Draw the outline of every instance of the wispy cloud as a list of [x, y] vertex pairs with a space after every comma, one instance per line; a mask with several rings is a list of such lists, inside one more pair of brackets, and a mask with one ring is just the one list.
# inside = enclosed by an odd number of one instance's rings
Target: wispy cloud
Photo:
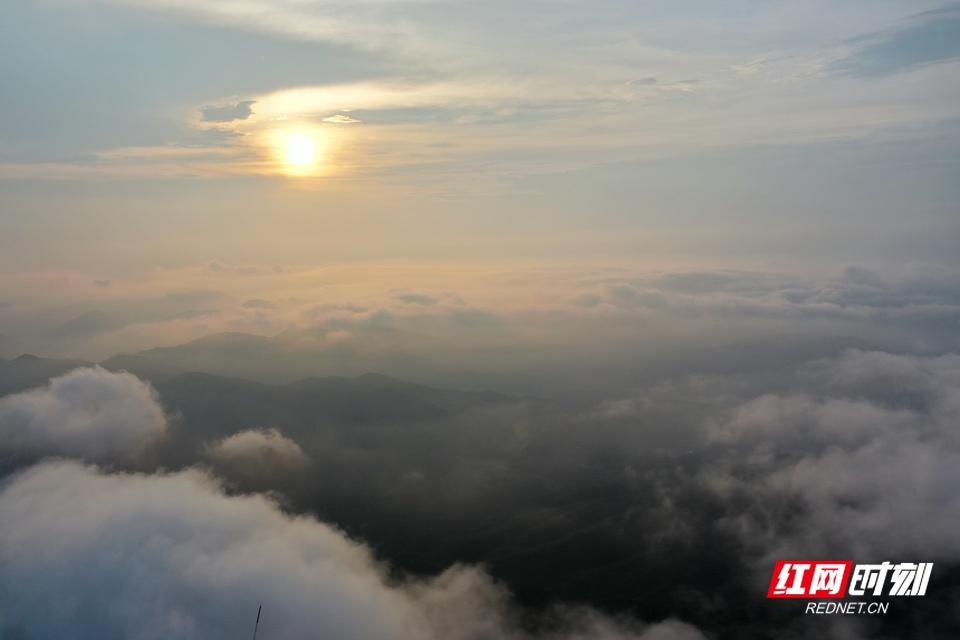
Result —
[[257, 101], [251, 100], [245, 100], [233, 104], [206, 106], [201, 108], [201, 112], [202, 120], [206, 122], [229, 122], [237, 120], [244, 120], [250, 117], [253, 112], [252, 106]]
[[338, 114], [324, 118], [323, 117], [323, 122], [326, 122], [336, 124], [351, 124], [360, 123], [361, 120], [352, 117], [348, 115], [342, 114]]
[[907, 71], [926, 65], [960, 59], [960, 5], [956, 3], [938, 10], [925, 12], [912, 16], [894, 27], [858, 37], [849, 42], [855, 48], [851, 54], [833, 64], [834, 72], [864, 77], [881, 77]]

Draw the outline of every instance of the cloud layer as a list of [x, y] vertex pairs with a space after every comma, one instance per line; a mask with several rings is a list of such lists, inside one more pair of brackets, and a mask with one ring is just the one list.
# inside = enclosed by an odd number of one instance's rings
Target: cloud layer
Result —
[[[113, 485], [132, 488], [131, 506], [116, 498], [104, 522], [150, 519], [123, 515], [144, 500], [208, 554], [248, 542], [211, 534], [177, 510], [193, 508], [182, 496], [197, 494], [205, 518], [263, 503], [268, 513], [249, 536], [288, 541], [288, 527], [337, 535], [334, 525], [368, 542], [395, 570], [360, 561], [361, 586], [385, 601], [383, 626], [435, 637], [627, 637], [643, 633], [698, 633], [673, 623], [650, 630], [584, 609], [560, 609], [541, 620], [553, 602], [586, 603], [646, 621], [677, 617], [720, 637], [765, 638], [774, 627], [786, 638], [822, 638], [826, 633], [759, 600], [775, 557], [850, 557], [863, 562], [920, 558], [937, 563], [937, 590], [921, 603], [878, 619], [844, 623], [844, 637], [951, 637], [949, 609], [960, 553], [956, 540], [960, 509], [954, 489], [960, 480], [960, 362], [955, 350], [958, 289], [950, 272], [921, 272], [893, 280], [863, 268], [850, 268], [837, 278], [820, 280], [726, 271], [634, 275], [616, 270], [583, 274], [571, 284], [511, 274], [527, 297], [499, 315], [465, 303], [467, 296], [434, 286], [381, 289], [360, 300], [331, 296], [323, 305], [276, 295], [234, 296], [241, 313], [284, 313], [303, 309], [310, 326], [267, 337], [228, 333], [174, 349], [148, 351], [123, 361], [143, 368], [176, 416], [165, 438], [132, 466], [124, 461], [134, 446], [105, 450], [104, 438], [85, 438], [86, 447], [60, 443], [66, 429], [42, 429], [45, 445], [23, 444], [25, 460], [55, 453], [105, 461], [114, 469], [181, 470], [174, 474], [114, 475], [65, 462], [71, 478], [48, 484], [119, 496]], [[100, 425], [102, 415], [138, 416], [124, 406], [160, 406], [148, 387], [127, 375], [86, 368], [55, 380], [47, 387], [0, 400], [5, 412], [52, 426], [63, 413]], [[409, 373], [437, 355], [469, 372], [484, 366], [511, 395], [438, 389], [380, 376], [316, 378], [275, 385], [195, 373], [200, 368], [247, 367], [293, 377], [315, 366], [362, 367], [384, 362]], [[26, 524], [48, 504], [84, 502], [37, 491], [10, 520]], [[508, 371], [520, 364], [548, 392], [537, 399], [522, 397]], [[314, 589], [280, 556], [272, 583]], [[214, 623], [179, 601], [162, 607], [200, 629]], [[74, 531], [60, 526], [56, 505], [41, 519], [61, 536], [51, 547], [68, 546]], [[66, 555], [34, 570], [69, 584]], [[177, 485], [182, 504], [167, 508], [145, 498]], [[7, 483], [13, 487], [54, 471], [40, 466]], [[98, 380], [67, 394], [60, 383], [75, 377]], [[226, 481], [225, 491], [194, 465], [209, 466]], [[0, 368], [35, 374], [29, 358]], [[431, 296], [429, 306], [396, 298], [405, 293]], [[278, 499], [281, 509], [250, 496], [260, 491]], [[116, 404], [99, 388], [121, 383]], [[169, 554], [149, 563], [168, 576]], [[356, 576], [335, 574], [333, 594]], [[484, 563], [486, 573], [457, 566], [464, 561]], [[157, 599], [149, 594], [129, 604], [133, 610]], [[403, 571], [436, 578], [405, 581]], [[42, 535], [19, 534], [17, 546]], [[479, 287], [468, 297], [492, 295]]]
[[127, 373], [115, 373], [95, 367], [79, 369], [50, 381], [46, 387], [4, 397], [0, 401], [0, 450], [15, 454], [38, 455], [62, 455], [97, 460], [132, 457], [162, 436], [167, 428], [166, 417], [157, 397], [150, 385]]
[[[0, 495], [0, 589], [7, 602], [0, 620], [2, 633], [32, 639], [75, 637], [173, 638], [214, 640], [240, 637], [250, 632], [258, 605], [264, 605], [261, 633], [277, 640], [297, 640], [307, 637], [365, 640], [446, 640], [515, 639], [531, 637], [514, 626], [506, 593], [478, 570], [456, 566], [434, 579], [409, 582], [392, 580], [366, 549], [335, 530], [310, 518], [287, 516], [262, 496], [226, 497], [212, 478], [194, 470], [168, 475], [105, 474], [74, 462], [51, 462], [32, 467], [9, 482]], [[563, 631], [549, 634], [549, 638], [700, 640], [703, 636], [687, 625], [669, 622], [645, 630], [625, 628], [595, 614], [567, 614]]]
[[960, 526], [960, 501], [955, 490], [960, 479], [960, 356], [921, 357], [854, 350], [834, 359], [812, 363], [806, 367], [806, 379], [794, 393], [765, 394], [734, 408], [727, 419], [712, 425], [713, 438], [739, 448], [737, 470], [732, 473], [741, 490], [772, 501], [785, 496], [798, 500], [803, 509], [788, 530], [746, 532], [755, 540], [770, 536], [770, 554], [782, 556], [809, 550], [838, 550], [861, 557], [921, 554], [955, 562], [960, 560], [960, 545], [955, 534]]

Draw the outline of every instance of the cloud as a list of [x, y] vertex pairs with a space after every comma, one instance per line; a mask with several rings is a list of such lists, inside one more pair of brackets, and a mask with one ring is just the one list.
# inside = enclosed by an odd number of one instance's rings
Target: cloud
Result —
[[[33, 639], [76, 637], [238, 638], [250, 632], [257, 607], [262, 604], [261, 633], [277, 640], [319, 637], [341, 639], [441, 640], [520, 639], [532, 637], [514, 624], [508, 593], [478, 569], [455, 566], [433, 579], [397, 582], [367, 549], [329, 526], [307, 517], [290, 517], [264, 496], [226, 496], [214, 479], [195, 470], [165, 475], [108, 474], [74, 462], [61, 461], [38, 464], [14, 477], [0, 493], [0, 586], [7, 604], [0, 625], [3, 634]], [[700, 640], [704, 637], [691, 626], [672, 621], [644, 629], [625, 627], [591, 611], [568, 611], [560, 621], [565, 630], [547, 637], [589, 640]]]
[[258, 96], [258, 116], [262, 118], [301, 116], [318, 116], [339, 111], [341, 115], [325, 116], [325, 122], [344, 122], [341, 117], [352, 118], [341, 113], [359, 110], [369, 111], [430, 108], [453, 109], [480, 104], [492, 104], [506, 100], [515, 100], [523, 98], [516, 87], [465, 82], [361, 82], [305, 86], [283, 89]]
[[201, 119], [206, 122], [229, 122], [239, 120], [245, 120], [253, 114], [252, 106], [257, 101], [251, 100], [246, 100], [231, 104], [201, 107]]
[[276, 428], [260, 430], [248, 430], [233, 434], [208, 446], [208, 455], [217, 462], [236, 467], [249, 467], [260, 469], [267, 467], [288, 470], [300, 468], [307, 464], [308, 458], [296, 442], [280, 433]]
[[23, 455], [65, 455], [100, 460], [133, 457], [150, 443], [164, 435], [167, 427], [166, 417], [156, 394], [150, 385], [127, 373], [113, 373], [97, 367], [77, 369], [63, 376], [55, 378], [45, 387], [0, 398], [0, 450]]
[[399, 293], [394, 297], [398, 300], [406, 304], [424, 306], [431, 306], [438, 303], [439, 299], [429, 294], [413, 292]]
[[912, 16], [904, 24], [892, 29], [866, 35], [851, 41], [857, 47], [852, 54], [834, 64], [833, 69], [837, 73], [868, 77], [880, 77], [911, 70], [927, 64], [960, 59], [960, 4], [955, 3], [939, 10], [925, 12]]
[[323, 122], [338, 124], [349, 124], [360, 123], [360, 120], [344, 114], [339, 114], [323, 118]]
[[738, 448], [739, 472], [732, 473], [752, 487], [744, 489], [758, 500], [798, 500], [803, 510], [792, 521], [789, 530], [773, 534], [772, 553], [825, 551], [838, 548], [866, 557], [888, 554], [918, 554], [950, 560], [960, 560], [960, 548], [955, 533], [960, 524], [960, 500], [954, 488], [960, 483], [960, 439], [955, 428], [960, 420], [960, 355], [923, 357], [851, 350], [837, 358], [818, 361], [806, 367], [800, 382], [805, 393], [766, 394], [736, 407], [726, 420], [711, 425], [713, 439]]
[[[17, 300], [16, 308], [4, 314], [3, 333], [17, 338], [18, 352], [75, 354], [94, 361], [150, 348], [143, 356], [152, 359], [176, 356], [170, 370], [197, 370], [270, 382], [319, 375], [356, 375], [374, 371], [429, 384], [488, 388], [509, 393], [557, 393], [558, 383], [581, 391], [589, 385], [613, 398], [636, 391], [636, 382], [628, 370], [642, 359], [645, 377], [682, 369], [701, 372], [762, 362], [780, 367], [788, 357], [796, 364], [852, 347], [892, 352], [932, 353], [960, 349], [960, 277], [955, 270], [918, 269], [896, 275], [857, 267], [827, 277], [728, 270], [654, 273], [631, 269], [606, 270], [572, 267], [549, 271], [518, 267], [492, 275], [488, 268], [458, 268], [455, 274], [425, 266], [391, 267], [392, 279], [374, 270], [299, 268], [277, 275], [269, 265], [220, 262], [115, 279], [110, 288], [94, 290], [98, 300], [52, 309], [41, 290], [67, 301], [91, 296], [90, 275], [78, 274], [75, 282], [13, 276], [0, 283], [0, 297]], [[171, 347], [213, 334], [239, 332], [274, 338], [257, 351], [217, 350], [205, 342], [205, 355], [199, 359], [198, 344], [178, 349]], [[163, 295], [187, 287], [218, 287], [190, 297]]]
[[[168, 360], [170, 371], [195, 370], [271, 382], [321, 375], [358, 375], [373, 371], [428, 384], [490, 389], [510, 393], [562, 393], [596, 387], [610, 399], [636, 390], [630, 369], [642, 358], [644, 377], [684, 370], [706, 373], [721, 368], [797, 364], [851, 347], [890, 351], [948, 351], [960, 348], [956, 327], [960, 314], [960, 280], [955, 272], [915, 272], [892, 278], [879, 273], [849, 270], [834, 277], [815, 278], [755, 272], [712, 271], [654, 274], [631, 270], [605, 271], [574, 269], [543, 273], [521, 268], [495, 279], [467, 269], [459, 273], [455, 298], [430, 269], [411, 269], [399, 280], [391, 281], [323, 270], [293, 270], [279, 277], [265, 267], [217, 264], [216, 283], [225, 292], [208, 300], [147, 305], [134, 298], [144, 284], [117, 281], [103, 297], [123, 298], [130, 308], [143, 308], [128, 328], [86, 322], [110, 330], [79, 335], [76, 312], [67, 317], [73, 332], [56, 341], [57, 350], [96, 359], [163, 345], [140, 354], [148, 360]], [[39, 334], [64, 312], [51, 312], [37, 299], [36, 311], [5, 327], [31, 352], [51, 349], [51, 336]], [[239, 332], [263, 336], [252, 350], [212, 339], [190, 344], [199, 337]], [[202, 265], [189, 277], [213, 279], [208, 266]], [[171, 289], [180, 283], [161, 280], [151, 286]], [[312, 288], [310, 282], [323, 282], [323, 291]]]

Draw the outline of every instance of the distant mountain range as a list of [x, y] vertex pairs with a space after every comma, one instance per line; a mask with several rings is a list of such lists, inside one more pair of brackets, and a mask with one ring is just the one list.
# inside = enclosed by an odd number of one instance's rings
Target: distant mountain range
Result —
[[[465, 391], [420, 385], [380, 374], [368, 373], [353, 377], [330, 376], [304, 378], [290, 383], [272, 384], [200, 371], [201, 359], [165, 359], [166, 354], [187, 352], [175, 348], [113, 358], [99, 364], [110, 371], [126, 370], [154, 384], [166, 410], [177, 419], [173, 426], [181, 445], [188, 441], [193, 446], [244, 429], [280, 426], [285, 432], [311, 438], [318, 428], [335, 431], [365, 425], [435, 423], [475, 409], [517, 402], [516, 398], [496, 393]], [[26, 354], [10, 360], [0, 360], [0, 396], [35, 388], [78, 367], [92, 366], [96, 363], [75, 359], [49, 359]]]
[[82, 366], [90, 366], [94, 363], [77, 359], [48, 359], [29, 354], [24, 354], [13, 359], [7, 360], [0, 359], [0, 396], [21, 391], [43, 385], [50, 379]]
[[[89, 360], [48, 358], [25, 354], [9, 359], [0, 359], [0, 395], [29, 389], [78, 367], [98, 365], [112, 371], [127, 371], [160, 387], [177, 388], [186, 373], [192, 384], [204, 385], [231, 384], [260, 389], [287, 387], [286, 393], [310, 391], [320, 393], [385, 393], [402, 394], [422, 399], [432, 395], [436, 401], [442, 395], [441, 406], [463, 400], [472, 394], [447, 390], [406, 382], [392, 376], [374, 373], [381, 370], [373, 360], [353, 356], [342, 348], [304, 348], [288, 336], [268, 337], [235, 332], [215, 334], [174, 346], [149, 349], [135, 353], [117, 355], [97, 363]], [[479, 392], [473, 397], [491, 399], [496, 395]], [[398, 361], [395, 369], [403, 369], [402, 362]]]
[[[201, 372], [260, 381], [289, 382], [317, 374], [316, 367], [304, 366], [303, 357], [297, 358], [295, 353], [280, 354], [274, 338], [241, 333], [219, 333], [175, 346], [150, 349], [133, 354], [122, 354], [109, 358], [101, 363], [103, 367], [112, 370], [125, 370], [147, 379], [156, 380], [187, 372]], [[282, 357], [284, 362], [277, 362]]]

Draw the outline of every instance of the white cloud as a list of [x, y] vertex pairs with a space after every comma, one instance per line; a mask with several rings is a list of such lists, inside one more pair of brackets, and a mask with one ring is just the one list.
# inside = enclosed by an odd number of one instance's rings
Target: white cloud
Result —
[[250, 465], [276, 467], [290, 469], [300, 468], [307, 464], [308, 459], [298, 444], [293, 440], [284, 436], [275, 428], [260, 430], [247, 430], [233, 434], [208, 446], [208, 455], [217, 462], [233, 465]]
[[54, 379], [45, 387], [0, 398], [0, 450], [26, 455], [65, 455], [102, 460], [135, 455], [152, 441], [162, 436], [167, 426], [165, 414], [152, 387], [127, 372], [113, 373], [98, 367], [78, 369]]
[[[333, 639], [450, 640], [511, 639], [530, 638], [512, 624], [508, 595], [477, 568], [454, 567], [432, 580], [398, 583], [389, 579], [367, 549], [333, 528], [309, 518], [288, 516], [263, 496], [227, 497], [213, 479], [195, 470], [168, 475], [105, 474], [92, 467], [63, 461], [39, 464], [15, 477], [0, 494], [0, 586], [7, 600], [0, 626], [3, 635], [16, 631], [26, 638], [97, 637], [234, 639], [250, 633], [257, 606], [263, 604], [261, 634], [274, 640], [320, 637]], [[591, 612], [570, 610], [562, 616], [567, 631], [549, 638], [592, 639], [700, 640], [704, 637], [690, 626], [671, 621], [653, 627], [629, 629]]]
[[[341, 110], [442, 107], [447, 108], [467, 105], [494, 104], [499, 100], [520, 97], [517, 89], [487, 83], [439, 82], [416, 83], [402, 82], [359, 82], [346, 84], [289, 88], [262, 95], [257, 98], [257, 119], [265, 121], [272, 119], [317, 114]], [[344, 122], [343, 117], [353, 120], [350, 116], [334, 116], [323, 119], [328, 122]]]
[[323, 117], [323, 122], [326, 122], [336, 124], [349, 124], [360, 123], [360, 120], [344, 114], [338, 114], [324, 118]]
[[960, 359], [955, 355], [919, 357], [876, 352], [850, 351], [838, 358], [820, 361], [807, 368], [817, 392], [763, 395], [734, 409], [726, 420], [711, 426], [714, 438], [747, 454], [748, 472], [741, 487], [747, 492], [766, 491], [780, 503], [785, 495], [798, 499], [803, 508], [786, 531], [771, 534], [771, 554], [826, 552], [839, 546], [864, 558], [885, 554], [923, 554], [927, 557], [960, 558], [960, 545], [955, 532], [960, 529], [960, 498], [956, 491], [960, 477]]

